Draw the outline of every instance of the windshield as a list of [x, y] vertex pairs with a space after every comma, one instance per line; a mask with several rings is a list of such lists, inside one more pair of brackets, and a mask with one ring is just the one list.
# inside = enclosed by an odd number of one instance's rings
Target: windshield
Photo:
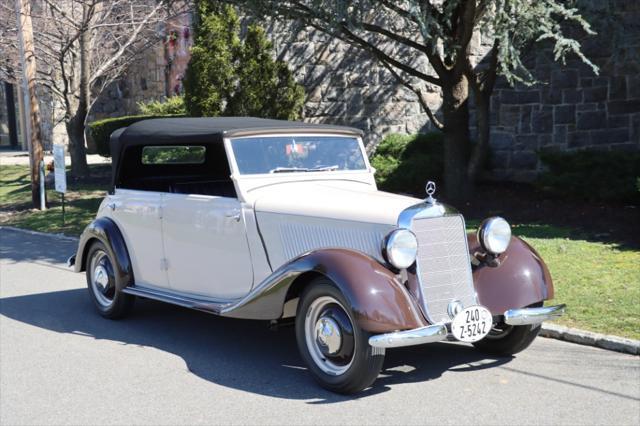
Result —
[[240, 174], [294, 173], [299, 172], [347, 170], [366, 170], [366, 165], [357, 138], [342, 136], [293, 136], [261, 137], [253, 137], [232, 139], [231, 144]]

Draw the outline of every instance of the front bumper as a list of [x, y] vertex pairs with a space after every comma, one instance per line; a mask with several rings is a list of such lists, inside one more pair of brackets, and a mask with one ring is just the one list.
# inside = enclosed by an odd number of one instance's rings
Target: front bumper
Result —
[[[393, 348], [417, 345], [441, 341], [447, 338], [448, 332], [447, 328], [445, 324], [437, 324], [418, 328], [371, 336], [368, 343], [373, 347], [382, 348]], [[507, 310], [504, 314], [504, 320], [506, 324], [513, 325], [523, 325], [538, 324], [544, 321], [556, 319], [565, 313], [566, 305], [563, 304], [554, 306], [535, 308], [527, 308]]]
[[509, 310], [504, 313], [504, 322], [509, 325], [515, 325], [513, 326], [523, 325], [538, 324], [544, 321], [556, 319], [564, 314], [566, 309], [565, 303], [560, 305], [535, 308], [531, 308], [513, 309]]
[[446, 339], [448, 333], [446, 325], [442, 324], [437, 324], [418, 328], [371, 336], [369, 339], [369, 344], [374, 347], [381, 348], [391, 348], [409, 346], [435, 342]]

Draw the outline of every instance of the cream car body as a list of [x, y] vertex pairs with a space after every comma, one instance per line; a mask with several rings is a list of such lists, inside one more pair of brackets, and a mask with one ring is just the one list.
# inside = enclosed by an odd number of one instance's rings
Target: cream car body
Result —
[[378, 191], [359, 130], [341, 127], [248, 118], [179, 118], [144, 120], [112, 134], [113, 187], [100, 206], [96, 219], [83, 231], [76, 255], [69, 260], [78, 272], [86, 271], [89, 292], [100, 314], [108, 318], [122, 317], [130, 310], [137, 295], [224, 316], [280, 322], [295, 316], [296, 336], [301, 355], [321, 385], [336, 392], [353, 393], [371, 384], [382, 366], [385, 349], [440, 341], [450, 334], [481, 349], [505, 354], [521, 351], [535, 338], [540, 322], [561, 315], [565, 306], [541, 307], [543, 301], [553, 298], [553, 286], [548, 270], [536, 252], [524, 242], [511, 236], [509, 225], [501, 217], [484, 221], [477, 236], [466, 233], [463, 217], [432, 198], [436, 186], [428, 184], [426, 200]]

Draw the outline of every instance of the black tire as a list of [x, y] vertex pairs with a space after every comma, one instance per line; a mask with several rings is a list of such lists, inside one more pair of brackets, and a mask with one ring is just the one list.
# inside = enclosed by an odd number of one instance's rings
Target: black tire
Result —
[[[354, 319], [354, 315], [342, 293], [327, 278], [317, 278], [309, 284], [301, 296], [298, 305], [295, 328], [298, 347], [301, 355], [314, 379], [324, 388], [333, 392], [344, 394], [350, 394], [358, 392], [370, 386], [376, 379], [382, 367], [384, 360], [384, 350], [371, 347], [368, 342], [370, 334], [358, 327]], [[318, 339], [310, 336], [311, 341], [307, 340], [307, 326], [314, 322], [314, 312], [319, 303], [325, 303], [321, 318], [334, 315], [341, 332], [340, 350], [334, 359], [331, 355], [325, 357], [323, 364], [319, 364], [317, 351], [312, 355], [314, 348], [309, 346], [315, 344], [317, 349], [322, 346]], [[342, 364], [337, 366], [345, 370], [338, 373], [330, 374], [326, 371], [336, 364]], [[328, 302], [331, 298], [339, 303]], [[348, 318], [352, 330], [346, 322]], [[342, 315], [346, 314], [347, 318]]]
[[[136, 297], [116, 290], [115, 261], [106, 247], [101, 241], [96, 241], [91, 245], [87, 254], [86, 263], [86, 276], [89, 294], [100, 315], [109, 319], [117, 319], [122, 318], [131, 312]], [[99, 279], [95, 279], [98, 274], [97, 267], [101, 267], [104, 274]], [[97, 282], [104, 280], [104, 285]]]
[[541, 328], [541, 324], [532, 325], [512, 326], [504, 324], [499, 324], [483, 339], [472, 344], [479, 350], [490, 355], [505, 356], [509, 356], [522, 351], [530, 346], [539, 333]]

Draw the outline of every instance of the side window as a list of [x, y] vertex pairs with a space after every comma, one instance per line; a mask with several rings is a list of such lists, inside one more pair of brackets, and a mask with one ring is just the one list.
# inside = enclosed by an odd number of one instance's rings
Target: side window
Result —
[[159, 192], [216, 196], [231, 198], [237, 198], [234, 185], [230, 177], [230, 170], [223, 142], [164, 145], [150, 145], [128, 147], [125, 151], [116, 186], [120, 188]]
[[203, 146], [145, 146], [142, 151], [142, 164], [149, 165], [182, 164], [203, 164], [205, 161], [206, 148]]

